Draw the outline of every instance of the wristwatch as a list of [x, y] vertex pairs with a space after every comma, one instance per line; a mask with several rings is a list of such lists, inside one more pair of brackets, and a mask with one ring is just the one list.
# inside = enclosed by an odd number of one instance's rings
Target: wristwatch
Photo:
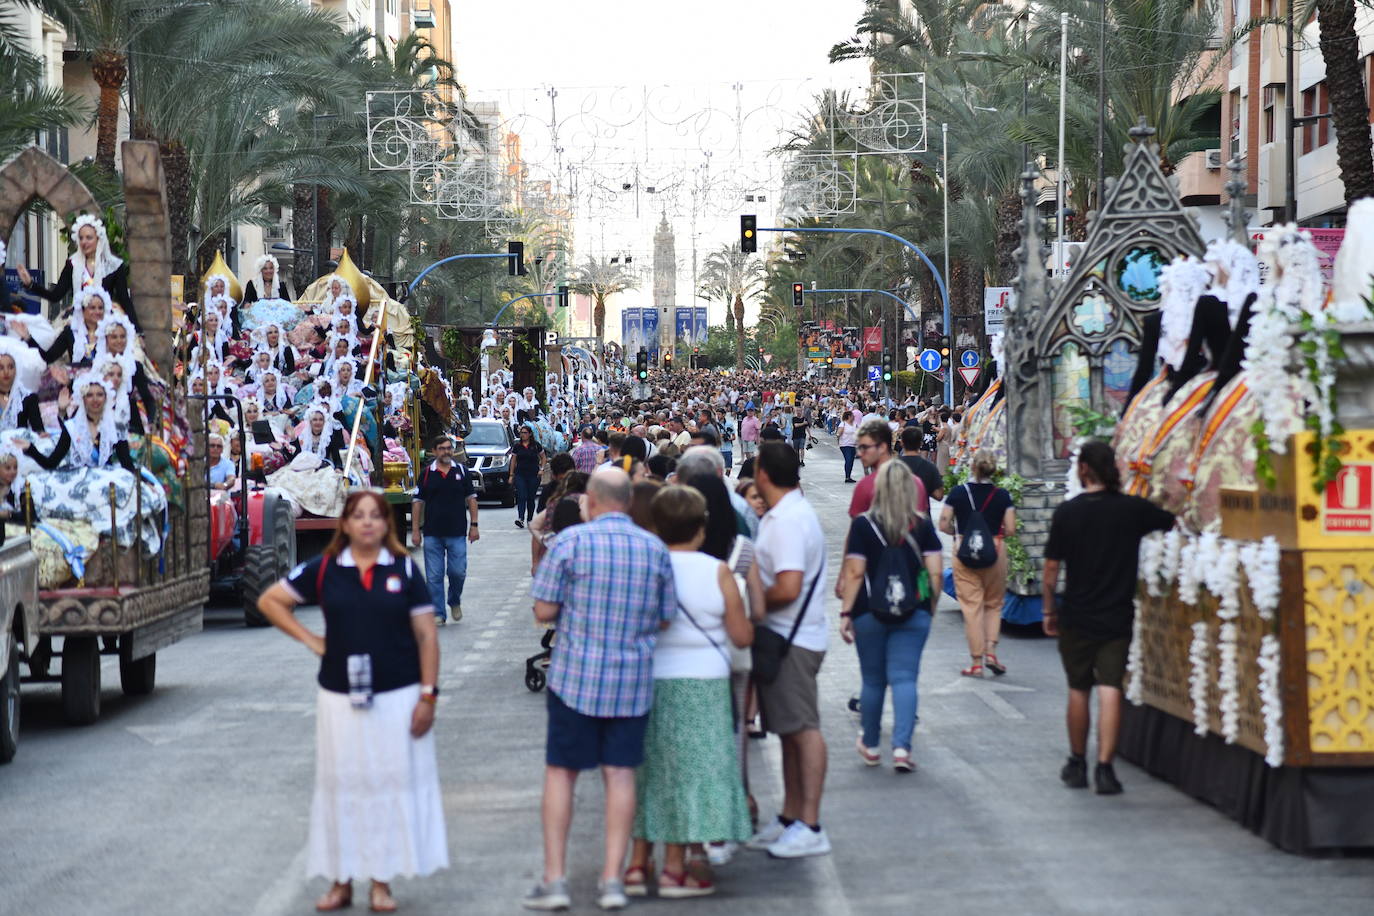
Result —
[[437, 685], [421, 685], [420, 692], [422, 697], [428, 697], [437, 698], [439, 695], [439, 689]]
[[479, 527], [478, 522], [476, 521], [471, 521], [470, 523], [470, 527]]

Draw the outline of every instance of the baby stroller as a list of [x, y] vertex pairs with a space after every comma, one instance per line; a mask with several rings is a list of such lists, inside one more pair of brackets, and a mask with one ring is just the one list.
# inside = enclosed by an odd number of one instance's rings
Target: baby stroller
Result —
[[547, 671], [550, 663], [556, 631], [551, 625], [546, 631], [540, 641], [542, 651], [528, 658], [525, 664], [525, 686], [532, 692], [539, 692], [545, 688], [547, 680]]

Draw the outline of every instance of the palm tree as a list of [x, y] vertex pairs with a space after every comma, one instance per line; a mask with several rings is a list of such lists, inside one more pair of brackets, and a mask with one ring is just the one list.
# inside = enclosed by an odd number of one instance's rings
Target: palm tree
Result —
[[605, 341], [605, 306], [607, 298], [614, 294], [637, 288], [639, 280], [620, 265], [605, 259], [590, 258], [572, 274], [570, 288], [572, 292], [592, 297], [594, 306], [593, 315], [595, 335]]
[[[736, 336], [736, 369], [743, 369], [745, 337], [744, 318], [744, 300], [758, 295], [766, 282], [766, 271], [759, 259], [741, 251], [737, 244], [730, 244], [706, 255], [700, 275], [698, 296], [709, 301], [724, 300], [727, 304], [727, 317], [733, 315], [733, 322], [727, 321], [727, 326], [733, 325]], [[733, 303], [731, 312], [728, 304]]]
[[1374, 158], [1371, 154], [1368, 100], [1366, 96], [1359, 37], [1356, 31], [1356, 0], [1306, 0], [1293, 9], [1296, 23], [1306, 23], [1315, 7], [1319, 29], [1319, 48], [1326, 67], [1326, 83], [1330, 97], [1330, 110], [1337, 143], [1337, 156], [1347, 204], [1364, 197], [1374, 196]]

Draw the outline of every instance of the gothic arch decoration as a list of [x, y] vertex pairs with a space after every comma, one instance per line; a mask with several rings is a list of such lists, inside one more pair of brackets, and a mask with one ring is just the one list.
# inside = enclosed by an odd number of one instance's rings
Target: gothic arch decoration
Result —
[[80, 213], [98, 214], [100, 209], [89, 189], [61, 163], [36, 146], [29, 146], [7, 161], [0, 169], [0, 238], [8, 240], [19, 218], [36, 198], [44, 200], [67, 222]]
[[1039, 249], [1039, 224], [1032, 197], [1023, 192], [1026, 209], [1023, 241], [1021, 291], [1007, 356], [1013, 379], [1009, 418], [1014, 466], [1023, 476], [1041, 478], [1059, 471], [1067, 458], [1073, 437], [1071, 408], [1080, 406], [1106, 413], [1118, 413], [1127, 394], [1144, 317], [1157, 308], [1159, 270], [1180, 253], [1201, 256], [1205, 247], [1193, 218], [1184, 211], [1171, 180], [1162, 173], [1153, 130], [1142, 123], [1132, 130], [1121, 177], [1108, 180], [1102, 209], [1094, 214], [1084, 248], [1066, 280], [1048, 281], [1027, 253]]

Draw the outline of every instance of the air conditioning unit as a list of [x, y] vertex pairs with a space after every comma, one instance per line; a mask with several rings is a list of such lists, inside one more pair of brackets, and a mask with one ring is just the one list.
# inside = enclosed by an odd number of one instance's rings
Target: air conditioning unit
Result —
[[412, 24], [415, 29], [432, 29], [436, 27], [436, 22], [432, 8], [416, 8], [412, 15]]
[[1219, 149], [1210, 149], [1205, 151], [1205, 164], [1207, 169], [1212, 170], [1217, 170], [1221, 169], [1223, 164], [1222, 157], [1222, 151]]

